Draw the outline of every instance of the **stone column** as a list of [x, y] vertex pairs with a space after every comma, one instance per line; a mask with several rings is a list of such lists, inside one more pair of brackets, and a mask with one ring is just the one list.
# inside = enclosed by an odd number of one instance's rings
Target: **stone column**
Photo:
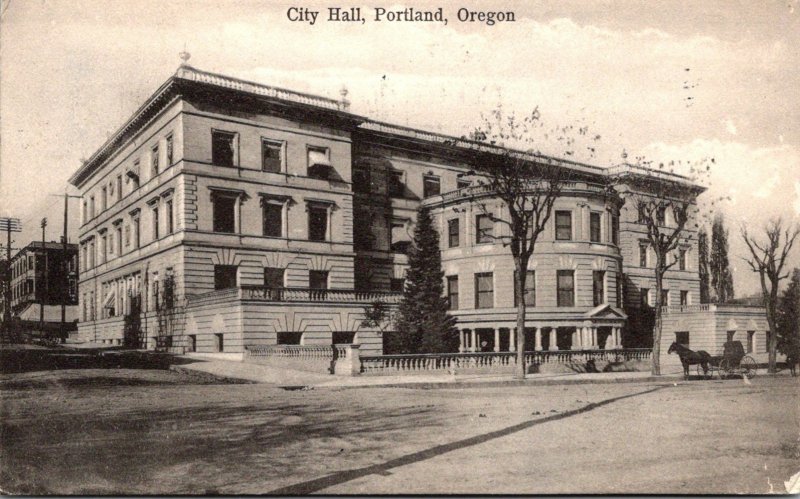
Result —
[[537, 327], [535, 333], [535, 345], [534, 349], [537, 351], [541, 351], [542, 349], [541, 327]]
[[465, 347], [464, 343], [465, 337], [465, 330], [463, 329], [459, 331], [459, 345], [458, 349], [459, 353], [464, 352]]
[[473, 352], [477, 352], [477, 334], [476, 329], [473, 328], [471, 331], [471, 345], [470, 351]]
[[516, 350], [516, 337], [517, 329], [515, 328], [508, 328], [509, 332], [509, 351], [511, 352], [515, 352]]
[[598, 328], [594, 326], [590, 328], [591, 334], [591, 348], [593, 349], [597, 349], [599, 348], [597, 332]]
[[581, 328], [576, 328], [576, 329], [572, 334], [571, 336], [572, 340], [571, 349], [574, 350], [578, 350], [580, 347], [580, 336]]
[[494, 331], [494, 352], [499, 352], [500, 350], [500, 335], [499, 328], [495, 328]]
[[553, 351], [557, 351], [558, 350], [556, 334], [557, 330], [557, 328], [553, 327], [551, 327], [549, 334], [549, 342], [550, 340], [549, 350]]

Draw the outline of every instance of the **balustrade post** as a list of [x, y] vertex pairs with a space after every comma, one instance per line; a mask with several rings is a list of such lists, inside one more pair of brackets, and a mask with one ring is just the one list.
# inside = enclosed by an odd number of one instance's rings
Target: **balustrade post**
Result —
[[346, 345], [334, 345], [333, 348], [343, 351], [344, 355], [337, 358], [334, 368], [334, 373], [338, 375], [356, 376], [360, 374], [361, 370], [360, 350], [359, 352], [360, 345], [356, 344], [350, 344]]

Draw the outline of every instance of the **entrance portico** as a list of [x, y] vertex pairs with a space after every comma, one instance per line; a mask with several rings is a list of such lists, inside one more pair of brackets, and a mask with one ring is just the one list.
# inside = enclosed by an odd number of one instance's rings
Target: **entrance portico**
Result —
[[[560, 349], [583, 350], [610, 349], [622, 348], [621, 339], [621, 330], [627, 318], [624, 312], [605, 303], [575, 318], [558, 317], [551, 320], [543, 320], [538, 317], [527, 320], [524, 333], [526, 337], [526, 350], [541, 351], [556, 351]], [[458, 320], [459, 336], [459, 352], [516, 352], [517, 329], [516, 323], [508, 320], [492, 320], [493, 317], [484, 315], [477, 317], [465, 314], [455, 314]]]

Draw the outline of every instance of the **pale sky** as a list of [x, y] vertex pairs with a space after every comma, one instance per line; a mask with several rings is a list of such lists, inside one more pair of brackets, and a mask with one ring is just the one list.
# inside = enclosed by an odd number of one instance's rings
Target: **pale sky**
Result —
[[[740, 258], [746, 251], [738, 235], [738, 225], [745, 222], [751, 230], [773, 215], [800, 224], [800, 0], [718, 1], [607, 1], [459, 2], [410, 2], [403, 5], [422, 10], [443, 7], [448, 24], [373, 22], [372, 6], [395, 10], [403, 6], [379, 0], [361, 8], [369, 18], [365, 24], [289, 22], [286, 13], [290, 5], [325, 11], [330, 6], [356, 6], [360, 3], [181, 0], [168, 1], [4, 0], [0, 40], [0, 215], [22, 218], [24, 233], [15, 235], [16, 247], [41, 238], [40, 217], [48, 216], [48, 241], [61, 235], [63, 199], [47, 196], [64, 192], [67, 179], [179, 65], [178, 53], [186, 46], [193, 67], [335, 98], [343, 84], [348, 88], [353, 112], [386, 121], [460, 135], [474, 127], [482, 115], [497, 106], [525, 113], [538, 106], [547, 125], [585, 124], [602, 137], [594, 164], [606, 166], [620, 162], [623, 148], [632, 157], [643, 155], [655, 161], [692, 160], [711, 155], [716, 160], [707, 197], [731, 196], [721, 207], [731, 230], [730, 253], [737, 296], [758, 290], [757, 280]], [[457, 22], [457, 11], [462, 5], [471, 10], [514, 10], [517, 22], [493, 25]], [[71, 241], [76, 239], [77, 217], [70, 217]], [[559, 156], [558, 146], [545, 144], [542, 150]], [[800, 266], [800, 249], [793, 252], [792, 266]], [[72, 214], [78, 213], [78, 201], [71, 201]]]

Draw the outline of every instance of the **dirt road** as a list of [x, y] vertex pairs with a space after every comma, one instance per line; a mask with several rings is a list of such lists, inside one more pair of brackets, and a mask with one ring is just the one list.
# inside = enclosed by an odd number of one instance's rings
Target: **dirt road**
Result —
[[321, 389], [306, 391], [287, 391], [264, 385], [217, 384], [165, 370], [72, 370], [5, 375], [0, 378], [2, 422], [0, 426], [0, 488], [11, 493], [65, 494], [288, 493], [746, 493], [784, 492], [783, 482], [800, 469], [800, 383], [796, 377], [755, 378], [749, 386], [738, 380], [656, 384], [618, 384], [427, 389], [410, 388]]

